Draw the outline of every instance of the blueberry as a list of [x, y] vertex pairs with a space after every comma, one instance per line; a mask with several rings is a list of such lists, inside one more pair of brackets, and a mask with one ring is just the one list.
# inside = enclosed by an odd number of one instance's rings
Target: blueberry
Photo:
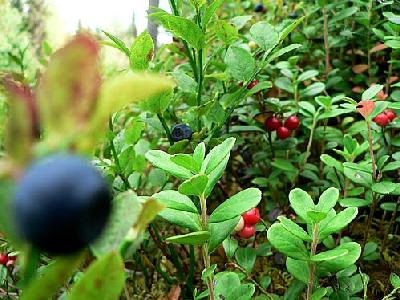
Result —
[[289, 14], [289, 18], [291, 19], [295, 19], [299, 18], [299, 16], [297, 12], [293, 12]]
[[264, 12], [264, 8], [265, 9], [263, 4], [261, 3], [259, 3], [255, 5], [254, 10], [254, 11], [259, 13], [260, 12]]
[[86, 247], [100, 235], [106, 224], [110, 214], [112, 197], [111, 192], [107, 183], [100, 172], [90, 165], [88, 161], [78, 156], [64, 154], [49, 157], [39, 161], [31, 166], [25, 173], [17, 184], [15, 195], [14, 210], [16, 222], [16, 228], [21, 238], [41, 251], [56, 255], [63, 255], [75, 253]]
[[178, 142], [185, 139], [189, 139], [191, 138], [193, 133], [192, 132], [191, 128], [188, 125], [184, 124], [176, 124], [172, 129], [171, 135], [172, 139], [174, 142]]

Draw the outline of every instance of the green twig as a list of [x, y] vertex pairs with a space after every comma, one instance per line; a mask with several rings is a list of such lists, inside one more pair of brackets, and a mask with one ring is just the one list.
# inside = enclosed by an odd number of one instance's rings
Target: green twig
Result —
[[160, 121], [167, 136], [169, 142], [171, 146], [175, 143], [174, 142], [171, 135], [171, 132], [162, 114], [160, 113], [158, 113], [157, 116]]

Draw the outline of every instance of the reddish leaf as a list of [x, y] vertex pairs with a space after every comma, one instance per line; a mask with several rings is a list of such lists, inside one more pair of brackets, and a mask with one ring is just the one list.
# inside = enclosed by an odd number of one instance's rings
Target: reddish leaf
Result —
[[40, 111], [44, 125], [51, 135], [72, 135], [86, 125], [95, 106], [98, 92], [100, 86], [99, 57], [99, 46], [96, 40], [92, 36], [85, 34], [81, 34], [72, 39], [65, 47], [57, 51], [52, 58], [40, 82], [38, 93], [38, 98], [40, 105]]
[[375, 47], [374, 45], [374, 47], [370, 49], [370, 53], [374, 53], [377, 52], [382, 51], [388, 48], [385, 44], [379, 43], [377, 43]]
[[366, 71], [367, 69], [368, 71], [368, 65], [364, 64], [358, 64], [360, 65], [355, 65], [352, 69], [355, 74], [360, 74]]
[[371, 114], [375, 107], [375, 102], [370, 100], [366, 100], [364, 101], [360, 101], [356, 107], [359, 113], [366, 119], [367, 119], [370, 114]]

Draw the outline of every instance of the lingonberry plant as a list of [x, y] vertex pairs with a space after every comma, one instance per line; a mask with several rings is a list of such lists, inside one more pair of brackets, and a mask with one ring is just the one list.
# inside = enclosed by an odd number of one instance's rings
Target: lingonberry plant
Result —
[[310, 1], [168, 0], [169, 6], [151, 7], [148, 17], [150, 22], [163, 28], [173, 38], [170, 44], [155, 43], [153, 29], [136, 35], [101, 31], [90, 33], [82, 29], [59, 50], [51, 39], [35, 43], [36, 34], [42, 36], [34, 17], [41, 1], [0, 1], [0, 258], [0, 299], [161, 299], [260, 300], [333, 299], [398, 299], [400, 289], [399, 271], [400, 149], [400, 85], [399, 81], [400, 7], [397, 1]]

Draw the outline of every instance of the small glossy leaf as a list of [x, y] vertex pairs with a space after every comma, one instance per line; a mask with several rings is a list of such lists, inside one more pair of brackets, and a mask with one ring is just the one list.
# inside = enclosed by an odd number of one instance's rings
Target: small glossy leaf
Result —
[[270, 241], [273, 246], [281, 252], [293, 258], [303, 260], [308, 260], [309, 256], [308, 252], [303, 243], [303, 241], [291, 233], [281, 224], [273, 224], [269, 229], [267, 233], [268, 240]]
[[320, 240], [324, 239], [325, 238], [329, 235], [333, 233], [337, 232], [348, 225], [356, 216], [359, 210], [355, 207], [349, 207], [342, 211], [324, 224], [324, 227], [321, 223], [320, 233], [319, 234]]
[[236, 140], [235, 138], [228, 138], [223, 142], [219, 145], [213, 148], [207, 155], [204, 160], [200, 171], [206, 174], [210, 174], [230, 153], [230, 152], [234, 145]]
[[319, 199], [319, 201], [315, 208], [320, 211], [323, 212], [327, 213], [333, 208], [334, 208], [339, 198], [339, 191], [337, 188], [331, 187], [324, 191], [321, 195]]
[[209, 240], [210, 234], [208, 231], [196, 231], [198, 232], [194, 232], [187, 234], [183, 235], [179, 235], [167, 238], [166, 241], [170, 243], [182, 244], [187, 245], [202, 245], [206, 243]]
[[225, 58], [225, 62], [227, 66], [227, 70], [230, 76], [234, 79], [240, 81], [246, 81], [250, 80], [254, 73], [255, 69], [255, 60], [248, 51], [242, 48], [232, 45], [227, 50]]
[[189, 179], [193, 176], [191, 172], [187, 169], [171, 161], [171, 155], [168, 154], [160, 150], [150, 150], [145, 154], [146, 159], [150, 161], [153, 165], [179, 178], [185, 179]]
[[308, 235], [306, 231], [298, 225], [292, 221], [283, 216], [279, 216], [278, 219], [287, 230], [294, 235], [301, 239], [305, 241], [312, 241], [312, 238]]
[[169, 223], [177, 225], [181, 227], [190, 229], [192, 231], [201, 231], [202, 227], [200, 222], [200, 218], [198, 214], [190, 212], [171, 209], [165, 209], [159, 213], [159, 216], [169, 222]]
[[249, 188], [238, 193], [233, 196], [227, 200], [217, 207], [211, 215], [209, 220], [213, 223], [221, 222], [236, 217], [253, 208], [257, 206], [261, 199], [261, 191], [256, 188]]
[[383, 194], [385, 195], [390, 194], [394, 191], [400, 186], [400, 184], [396, 183], [388, 182], [389, 181], [385, 181], [377, 183], [376, 183], [372, 185], [372, 191], [379, 194]]
[[305, 283], [308, 283], [309, 277], [309, 263], [303, 260], [297, 260], [290, 257], [288, 257], [286, 263], [287, 268], [290, 273], [297, 279]]
[[332, 260], [342, 256], [347, 255], [349, 251], [346, 249], [340, 249], [336, 248], [336, 249], [329, 250], [324, 252], [321, 252], [311, 257], [311, 260], [317, 262]]
[[224, 240], [222, 244], [226, 254], [228, 258], [232, 258], [234, 256], [235, 252], [238, 248], [238, 241], [234, 239], [233, 239], [228, 238]]
[[238, 264], [250, 274], [254, 266], [256, 258], [256, 251], [254, 248], [246, 247], [244, 248], [239, 248], [235, 253], [235, 257]]
[[176, 210], [186, 211], [188, 212], [197, 213], [198, 211], [196, 207], [190, 198], [176, 191], [172, 190], [167, 190], [169, 191], [162, 191], [153, 195], [152, 197], [156, 199], [168, 208]]
[[383, 90], [384, 86], [382, 85], [374, 85], [370, 87], [362, 94], [362, 100], [370, 100], [374, 98], [379, 92]]
[[184, 194], [185, 195], [190, 195], [199, 196], [203, 194], [207, 185], [208, 181], [208, 179], [207, 175], [203, 174], [198, 174], [200, 175], [196, 175], [185, 181], [180, 185], [178, 189], [180, 193]]
[[311, 300], [319, 300], [321, 299], [327, 294], [328, 290], [327, 288], [319, 288], [315, 291], [314, 292], [311, 297]]
[[209, 253], [212, 253], [223, 241], [227, 239], [227, 237], [231, 234], [238, 223], [240, 218], [240, 216], [238, 216], [231, 219], [222, 222], [216, 223], [209, 223], [210, 240], [209, 241]]
[[272, 25], [267, 22], [263, 21], [262, 21], [253, 25], [250, 29], [250, 34], [254, 41], [265, 51], [267, 51], [271, 49], [277, 45], [279, 38], [279, 36]]
[[332, 260], [322, 262], [319, 266], [320, 269], [323, 270], [330, 272], [337, 272], [346, 268], [354, 264], [360, 256], [361, 252], [361, 248], [360, 245], [354, 242], [350, 242], [341, 245], [336, 248], [337, 249], [344, 249], [348, 251], [349, 252], [345, 255]]
[[307, 214], [307, 212], [315, 209], [315, 206], [313, 200], [312, 200], [310, 195], [304, 191], [298, 188], [296, 188], [289, 193], [289, 200], [293, 209], [296, 213], [298, 215], [305, 220], [309, 220], [309, 218]]

